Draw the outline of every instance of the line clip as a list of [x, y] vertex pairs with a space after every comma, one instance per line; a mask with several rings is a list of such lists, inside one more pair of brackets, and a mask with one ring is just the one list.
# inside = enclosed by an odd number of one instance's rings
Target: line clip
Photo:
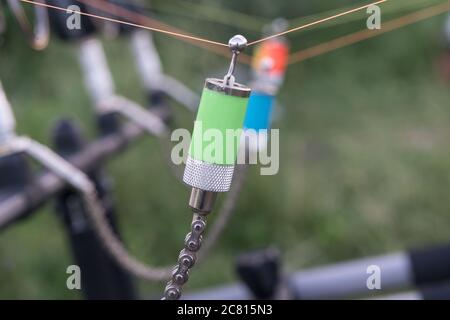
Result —
[[234, 35], [229, 41], [228, 45], [232, 53], [232, 57], [229, 69], [227, 74], [225, 75], [224, 80], [224, 85], [229, 86], [233, 86], [235, 81], [235, 78], [233, 74], [236, 66], [237, 60], [238, 55], [247, 47], [248, 42], [246, 38], [244, 36], [240, 35]]

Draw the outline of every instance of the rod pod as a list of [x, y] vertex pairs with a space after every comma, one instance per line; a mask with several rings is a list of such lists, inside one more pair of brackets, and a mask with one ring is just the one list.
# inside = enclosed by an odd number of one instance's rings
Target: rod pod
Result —
[[[64, 224], [70, 243], [75, 260], [83, 272], [82, 283], [82, 288], [85, 298], [89, 300], [96, 299], [135, 299], [136, 295], [130, 276], [118, 266], [116, 262], [109, 256], [97, 236], [94, 228], [86, 213], [82, 198], [77, 192], [69, 189], [58, 195], [56, 208]], [[80, 129], [72, 122], [68, 120], [60, 120], [53, 132], [53, 139], [59, 154], [66, 158], [71, 156], [85, 146], [81, 133]], [[96, 167], [96, 169], [89, 172], [89, 177], [95, 184], [99, 197], [105, 209], [105, 214], [114, 232], [119, 236], [111, 191], [110, 183], [100, 167]]]

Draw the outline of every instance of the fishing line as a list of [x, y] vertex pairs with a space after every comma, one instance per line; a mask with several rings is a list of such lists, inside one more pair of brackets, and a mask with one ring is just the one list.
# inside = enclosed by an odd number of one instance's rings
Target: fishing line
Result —
[[[178, 32], [174, 32], [167, 30], [135, 23], [102, 16], [90, 13], [80, 11], [76, 10], [69, 10], [65, 8], [60, 7], [43, 3], [37, 2], [30, 0], [20, 0], [20, 1], [38, 6], [41, 6], [56, 10], [63, 11], [69, 13], [74, 13], [86, 16], [92, 18], [99, 19], [107, 21], [121, 24], [144, 29], [169, 35], [174, 37], [187, 39], [200, 42], [206, 43], [212, 45], [220, 46], [228, 48], [227, 44], [194, 36]], [[93, 7], [94, 7], [93, 2], [87, 2], [79, 0], [79, 2], [84, 3]]]
[[[93, 18], [145, 29], [169, 35], [178, 38], [220, 47], [228, 47], [228, 45], [224, 43], [203, 38], [196, 36], [190, 35], [180, 31], [172, 31], [165, 28], [152, 27], [148, 25], [135, 23], [84, 12], [78, 11], [73, 12]], [[371, 6], [386, 2], [389, 0], [381, 0], [363, 6], [342, 12], [338, 14], [287, 30], [283, 32], [266, 37], [249, 43], [248, 46], [254, 45], [271, 39], [277, 37], [291, 33], [311, 27], [365, 9]], [[109, 3], [102, 3], [101, 5], [95, 1], [90, 1], [80, 0], [78, 1], [101, 10], [105, 12], [125, 18], [124, 16], [135, 17], [130, 20], [132, 21], [139, 21], [144, 19], [154, 25], [156, 21], [148, 17]], [[19, 0], [23, 2], [62, 11], [68, 12], [68, 10], [60, 7], [37, 2], [30, 0]], [[245, 56], [240, 60], [246, 63], [249, 62]], [[172, 26], [165, 25], [170, 29], [175, 30]], [[111, 8], [112, 12], [108, 12], [107, 7]], [[160, 25], [164, 25], [160, 22], [156, 22]], [[223, 54], [222, 49], [219, 54]]]
[[284, 35], [311, 27], [328, 21], [333, 20], [346, 15], [356, 12], [360, 11], [374, 5], [377, 5], [389, 1], [387, 0], [381, 0], [376, 2], [365, 5], [360, 7], [345, 11], [335, 15], [325, 18], [306, 24], [275, 34], [255, 41], [249, 43], [248, 46], [254, 45], [274, 38]]
[[444, 13], [450, 10], [450, 0], [445, 3], [426, 8], [387, 22], [384, 22], [381, 29], [375, 30], [364, 30], [341, 37], [295, 53], [291, 54], [289, 61], [290, 65], [339, 49], [359, 42], [365, 40], [393, 31], [402, 27], [422, 21]]
[[[270, 22], [270, 20], [243, 13], [226, 8], [209, 5], [205, 5], [201, 3], [197, 3], [184, 1], [173, 1], [176, 3], [169, 2], [155, 4], [155, 8], [159, 11], [174, 14], [183, 15], [186, 17], [197, 19], [202, 19], [211, 22], [219, 23], [225, 25], [237, 28], [256, 32], [260, 32], [264, 25]], [[230, 15], [234, 18], [229, 19]]]
[[[400, 12], [402, 10], [412, 9], [411, 10], [417, 9], [425, 4], [430, 4], [430, 2], [438, 3], [438, 0], [400, 0], [392, 1], [387, 4], [383, 7], [383, 15]], [[314, 14], [293, 19], [289, 20], [289, 25], [300, 25], [308, 23], [314, 21], [318, 20], [322, 17], [330, 16], [339, 13], [344, 9], [333, 9], [323, 12]], [[356, 21], [363, 18], [357, 15], [349, 15], [344, 18], [336, 20], [331, 21], [327, 23], [316, 26], [318, 28], [326, 28], [333, 27], [344, 24]], [[348, 10], [352, 7], [347, 7], [343, 10]]]

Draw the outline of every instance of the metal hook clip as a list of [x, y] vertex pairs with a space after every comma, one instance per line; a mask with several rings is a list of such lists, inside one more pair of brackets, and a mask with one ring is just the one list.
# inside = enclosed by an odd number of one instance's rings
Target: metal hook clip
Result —
[[233, 75], [236, 66], [237, 60], [238, 55], [246, 48], [248, 42], [246, 38], [244, 36], [240, 35], [235, 35], [230, 39], [228, 44], [230, 49], [232, 53], [232, 57], [229, 69], [227, 73], [224, 78], [224, 84], [232, 86], [234, 83], [235, 79]]

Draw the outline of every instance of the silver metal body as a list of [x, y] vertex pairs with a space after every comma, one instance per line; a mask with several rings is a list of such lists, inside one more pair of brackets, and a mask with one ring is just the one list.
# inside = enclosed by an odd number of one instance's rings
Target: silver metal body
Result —
[[222, 93], [226, 95], [247, 98], [251, 95], [251, 89], [248, 87], [238, 83], [228, 84], [225, 80], [212, 78], [208, 78], [205, 83], [205, 88], [214, 91]]
[[200, 190], [202, 189], [193, 188], [191, 192], [190, 200], [189, 201], [189, 205], [194, 212], [201, 213], [210, 213], [212, 210], [214, 206], [217, 197], [217, 193], [208, 191]]
[[224, 78], [224, 82], [225, 84], [233, 86], [235, 81], [235, 80], [234, 76], [233, 76], [237, 61], [238, 56], [247, 46], [248, 42], [246, 38], [244, 36], [240, 35], [236, 35], [230, 39], [229, 42], [229, 47], [232, 53], [232, 59], [227, 73]]
[[210, 192], [226, 192], [230, 189], [235, 167], [234, 165], [221, 165], [209, 163], [194, 159], [188, 156], [183, 177], [183, 181], [191, 187]]

